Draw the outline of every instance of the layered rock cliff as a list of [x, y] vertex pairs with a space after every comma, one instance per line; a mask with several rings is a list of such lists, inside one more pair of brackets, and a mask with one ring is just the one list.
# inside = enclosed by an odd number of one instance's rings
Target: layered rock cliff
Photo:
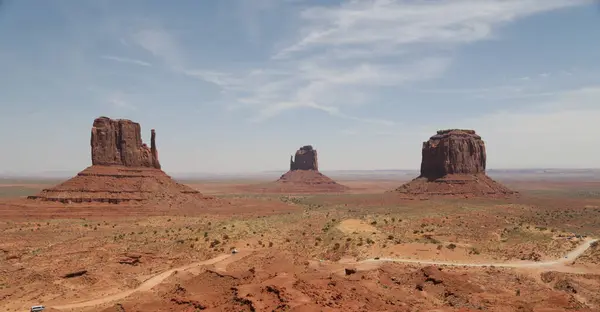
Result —
[[147, 167], [159, 169], [161, 168], [158, 158], [158, 154], [155, 139], [156, 134], [154, 130], [151, 131], [151, 148], [142, 142], [141, 133], [141, 128], [139, 124], [130, 120], [121, 119], [115, 120], [105, 117], [101, 117], [94, 120], [93, 126], [91, 132], [91, 143], [92, 165], [100, 165], [105, 166], [116, 165], [128, 167]]
[[486, 153], [484, 141], [472, 130], [466, 130], [453, 129], [449, 130], [440, 130], [426, 142], [423, 143], [422, 151], [421, 176], [429, 178], [436, 178], [451, 174], [471, 174], [484, 173], [486, 168]]

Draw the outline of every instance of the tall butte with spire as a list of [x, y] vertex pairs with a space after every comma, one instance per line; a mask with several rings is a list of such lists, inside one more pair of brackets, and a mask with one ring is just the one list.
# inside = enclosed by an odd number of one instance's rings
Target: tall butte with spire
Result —
[[140, 124], [129, 120], [122, 119], [114, 120], [107, 117], [100, 117], [94, 120], [91, 132], [91, 155], [92, 165], [79, 173], [74, 177], [58, 185], [48, 189], [44, 189], [39, 195], [27, 197], [34, 200], [68, 203], [89, 203], [93, 202], [119, 204], [125, 202], [187, 202], [205, 199], [199, 192], [187, 186], [176, 182], [161, 169], [156, 142], [156, 131], [152, 128], [151, 133], [150, 148], [142, 142]]
[[348, 190], [349, 188], [336, 182], [323, 174], [319, 171], [317, 150], [310, 145], [306, 145], [297, 150], [295, 154], [290, 159], [290, 167], [289, 171], [282, 175], [275, 183], [281, 192], [341, 192]]
[[423, 143], [420, 176], [394, 190], [405, 195], [426, 196], [436, 195], [464, 197], [502, 197], [517, 194], [486, 175], [486, 163], [487, 159], [485, 144], [481, 137], [472, 130], [451, 129], [439, 131], [427, 141]]

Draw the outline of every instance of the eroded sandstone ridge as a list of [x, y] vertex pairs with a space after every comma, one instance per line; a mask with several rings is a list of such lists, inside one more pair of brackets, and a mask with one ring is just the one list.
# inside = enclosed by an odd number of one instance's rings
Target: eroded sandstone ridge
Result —
[[486, 175], [486, 155], [485, 144], [481, 137], [472, 130], [452, 129], [449, 130], [440, 130], [426, 142], [423, 143], [421, 169], [420, 176], [396, 189], [397, 192], [412, 195], [444, 195], [470, 197], [477, 196], [503, 196], [515, 193]]
[[91, 151], [92, 165], [79, 173], [75, 177], [49, 189], [45, 189], [38, 195], [29, 197], [29, 199], [67, 203], [88, 203], [95, 202], [119, 204], [125, 202], [175, 202], [179, 203], [205, 199], [199, 192], [187, 186], [176, 182], [162, 170], [158, 158], [155, 129], [151, 130], [151, 147], [142, 142], [140, 124], [129, 120], [115, 120], [105, 117], [101, 117], [94, 120], [91, 132]]
[[295, 193], [312, 192], [343, 192], [349, 188], [336, 182], [318, 171], [318, 157], [317, 150], [310, 145], [306, 145], [297, 150], [297, 151], [290, 161], [290, 170], [284, 174], [275, 182], [275, 186], [268, 188], [271, 191]]

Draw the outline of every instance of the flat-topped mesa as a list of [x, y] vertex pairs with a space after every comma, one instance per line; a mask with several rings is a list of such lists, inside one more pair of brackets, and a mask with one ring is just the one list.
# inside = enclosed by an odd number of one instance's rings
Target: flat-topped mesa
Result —
[[142, 142], [141, 133], [141, 128], [139, 124], [130, 120], [120, 119], [114, 120], [107, 117], [100, 117], [94, 120], [93, 126], [91, 132], [91, 143], [92, 165], [99, 165], [108, 166], [115, 165], [129, 167], [146, 167], [160, 169], [161, 167], [159, 162], [155, 139], [156, 134], [153, 128], [151, 132], [151, 148]]
[[290, 171], [299, 170], [313, 170], [318, 171], [318, 159], [317, 150], [313, 149], [312, 145], [307, 145], [302, 147], [298, 150], [290, 161]]
[[455, 196], [468, 198], [473, 197], [504, 197], [518, 194], [492, 179], [486, 175], [486, 153], [484, 141], [472, 130], [451, 129], [449, 130], [440, 130], [426, 142], [423, 143], [422, 152], [421, 172], [420, 176], [399, 187], [394, 191], [411, 197], [450, 196]]
[[472, 174], [485, 173], [486, 165], [486, 153], [484, 141], [473, 130], [450, 129], [437, 131], [437, 134], [431, 137], [428, 141], [423, 143], [422, 151], [421, 176], [430, 179], [434, 179], [451, 174]]

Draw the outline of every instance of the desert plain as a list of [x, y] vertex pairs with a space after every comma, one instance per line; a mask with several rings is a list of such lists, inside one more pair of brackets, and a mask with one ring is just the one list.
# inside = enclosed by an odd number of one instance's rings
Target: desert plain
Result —
[[[268, 183], [266, 178], [194, 180], [181, 180], [189, 187], [200, 190], [207, 198], [203, 206], [143, 206], [103, 203], [75, 204], [28, 202], [19, 197], [36, 194], [43, 188], [55, 185], [58, 181], [4, 179], [0, 188], [2, 199], [0, 206], [0, 303], [3, 311], [26, 311], [33, 305], [42, 304], [50, 311], [598, 311], [600, 307], [600, 248], [595, 242], [580, 255], [566, 259], [566, 255], [600, 235], [600, 179], [588, 176], [565, 176], [561, 173], [502, 173], [497, 180], [520, 192], [519, 196], [506, 199], [458, 198], [407, 199], [391, 190], [406, 182], [408, 175], [379, 176], [375, 172], [357, 177], [338, 177], [335, 181], [348, 187], [348, 192], [315, 194], [250, 193], [251, 187]], [[392, 262], [385, 259], [398, 259], [406, 262]]]
[[159, 161], [155, 130], [151, 130], [151, 147], [142, 143], [139, 123], [100, 117], [94, 121], [91, 138], [92, 165], [70, 178], [56, 180], [7, 178], [0, 180], [0, 311], [28, 311], [33, 305], [43, 305], [46, 311], [399, 311], [600, 311], [600, 173], [594, 170], [486, 171], [485, 142], [472, 130], [440, 130], [423, 144], [421, 170], [413, 172], [390, 171], [336, 172], [320, 171], [316, 149], [309, 145], [300, 147], [291, 158], [289, 172], [270, 175], [199, 178], [168, 176]]

